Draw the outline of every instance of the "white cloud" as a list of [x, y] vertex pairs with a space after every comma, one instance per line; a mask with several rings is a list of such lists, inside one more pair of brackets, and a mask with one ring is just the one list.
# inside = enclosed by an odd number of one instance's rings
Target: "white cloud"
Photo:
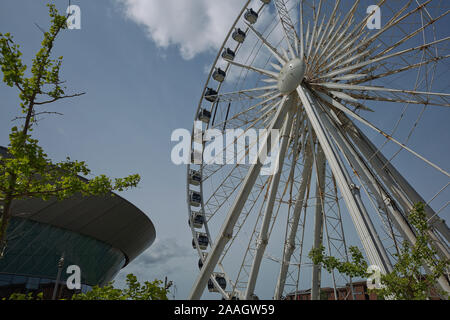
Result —
[[191, 0], [187, 1], [175, 0], [118, 0], [123, 6], [125, 14], [128, 18], [141, 25], [146, 29], [148, 35], [159, 47], [166, 48], [172, 45], [178, 46], [181, 54], [184, 59], [191, 59], [196, 55], [200, 53], [212, 51], [213, 52], [219, 48], [232, 24], [242, 8], [243, 4], [243, 0], [228, 0], [224, 1], [214, 0]]

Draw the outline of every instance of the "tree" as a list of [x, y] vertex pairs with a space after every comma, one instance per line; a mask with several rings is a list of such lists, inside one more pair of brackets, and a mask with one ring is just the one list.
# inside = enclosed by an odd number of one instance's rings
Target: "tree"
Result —
[[167, 300], [168, 289], [163, 286], [163, 282], [159, 280], [156, 280], [152, 282], [147, 281], [142, 284], [138, 283], [136, 276], [128, 273], [126, 282], [128, 286], [124, 289], [118, 289], [113, 286], [114, 282], [110, 282], [107, 286], [101, 287], [96, 286], [92, 288], [92, 290], [86, 293], [77, 294], [72, 297], [72, 300]]
[[0, 64], [4, 82], [9, 86], [17, 89], [19, 93], [21, 113], [24, 115], [15, 119], [24, 121], [20, 127], [14, 126], [9, 136], [8, 156], [0, 159], [0, 208], [0, 256], [2, 256], [6, 247], [6, 236], [7, 226], [11, 216], [11, 206], [14, 200], [28, 198], [38, 198], [46, 200], [52, 197], [62, 200], [81, 192], [83, 196], [108, 194], [112, 191], [122, 191], [132, 187], [136, 187], [140, 180], [140, 176], [136, 174], [123, 178], [111, 179], [102, 174], [88, 181], [79, 177], [79, 175], [89, 175], [90, 171], [85, 162], [72, 160], [68, 157], [64, 162], [53, 162], [39, 145], [39, 141], [31, 136], [34, 127], [38, 120], [39, 115], [52, 113], [41, 109], [45, 106], [60, 100], [80, 96], [85, 93], [71, 94], [65, 94], [66, 88], [60, 78], [60, 72], [63, 56], [52, 60], [52, 50], [58, 36], [67, 26], [67, 16], [59, 15], [53, 3], [48, 5], [51, 22], [50, 30], [44, 33], [42, 46], [35, 56], [30, 69], [21, 61], [22, 54], [10, 33], [0, 34]]
[[8, 300], [43, 300], [43, 293], [41, 292], [37, 294], [31, 292], [27, 294], [19, 293], [15, 293], [11, 294], [9, 298], [2, 298], [3, 301]]
[[[393, 271], [380, 277], [381, 288], [372, 290], [382, 299], [410, 300], [424, 300], [429, 298], [437, 283], [437, 280], [442, 276], [447, 274], [447, 271], [450, 266], [450, 259], [437, 259], [437, 252], [428, 233], [430, 229], [425, 212], [425, 205], [422, 203], [418, 203], [413, 208], [408, 217], [409, 222], [415, 228], [417, 240], [412, 246], [409, 242], [404, 241], [396, 256], [397, 261], [393, 267]], [[340, 261], [334, 257], [326, 256], [324, 246], [310, 251], [309, 256], [312, 260], [314, 264], [323, 264], [324, 268], [330, 272], [334, 269], [348, 276], [368, 278], [373, 274], [367, 272], [368, 265], [358, 247], [350, 247], [351, 261], [347, 262]], [[424, 266], [427, 266], [432, 271], [424, 275]], [[441, 296], [448, 298], [447, 292], [439, 292]]]

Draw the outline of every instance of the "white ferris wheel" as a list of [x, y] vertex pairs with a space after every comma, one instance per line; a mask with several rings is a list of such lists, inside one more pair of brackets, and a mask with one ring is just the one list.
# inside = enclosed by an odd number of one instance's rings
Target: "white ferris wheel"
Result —
[[[205, 289], [219, 294], [224, 299], [258, 299], [261, 288], [271, 288], [270, 298], [281, 299], [302, 289], [311, 289], [311, 299], [320, 299], [320, 288], [327, 284], [337, 293], [338, 288], [352, 282], [349, 278], [336, 272], [329, 273], [308, 259], [309, 250], [324, 245], [327, 253], [344, 261], [349, 258], [348, 247], [353, 243], [361, 247], [369, 263], [378, 266], [382, 272], [390, 272], [402, 241], [415, 242], [415, 231], [406, 218], [415, 202], [426, 203], [426, 213], [432, 228], [430, 235], [435, 243], [439, 258], [449, 258], [450, 231], [444, 219], [448, 203], [450, 177], [447, 160], [438, 157], [433, 161], [414, 146], [413, 142], [427, 114], [439, 111], [438, 117], [449, 117], [450, 98], [448, 79], [449, 35], [448, 2], [438, 0], [361, 1], [319, 0], [252, 0], [245, 3], [227, 35], [210, 71], [199, 102], [192, 134], [192, 163], [187, 167], [187, 195], [189, 222], [193, 237], [192, 245], [199, 258], [199, 271], [189, 298], [200, 299]], [[279, 130], [278, 169], [273, 175], [261, 175], [262, 163], [244, 163], [252, 148], [244, 137], [252, 129]], [[194, 161], [196, 153], [204, 151], [212, 141], [198, 141], [198, 134], [212, 129], [222, 132], [231, 129], [241, 129], [241, 135], [231, 142], [243, 144], [243, 148], [233, 148], [235, 164]], [[413, 162], [416, 173], [427, 172], [435, 178], [426, 200], [409, 181], [415, 172], [404, 172]], [[448, 277], [440, 277], [439, 287], [450, 293]], [[433, 141], [448, 151], [448, 142], [442, 136]], [[377, 14], [382, 16], [381, 26], [369, 29]], [[271, 144], [266, 137], [261, 143], [270, 149]]]

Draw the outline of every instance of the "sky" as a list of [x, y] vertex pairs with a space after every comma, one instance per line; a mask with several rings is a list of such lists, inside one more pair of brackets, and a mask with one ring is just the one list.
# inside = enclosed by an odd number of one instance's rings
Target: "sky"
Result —
[[[61, 112], [64, 116], [48, 116], [38, 123], [35, 134], [51, 158], [57, 161], [69, 156], [74, 159], [87, 161], [94, 175], [103, 174], [113, 177], [122, 177], [137, 172], [143, 179], [138, 188], [120, 194], [149, 216], [156, 227], [157, 239], [151, 247], [117, 275], [116, 282], [119, 286], [124, 284], [126, 274], [135, 273], [140, 281], [169, 278], [176, 284], [175, 299], [187, 298], [197, 272], [197, 257], [191, 246], [191, 232], [187, 225], [186, 190], [186, 167], [172, 164], [170, 157], [173, 144], [170, 140], [172, 132], [179, 128], [191, 129], [200, 95], [210, 66], [226, 34], [241, 8], [243, 0], [194, 0], [188, 1], [162, 0], [72, 0], [81, 10], [81, 30], [66, 30], [58, 39], [54, 52], [55, 56], [64, 56], [61, 77], [67, 81], [68, 93], [87, 92], [83, 96], [53, 104], [47, 110]], [[0, 5], [0, 32], [10, 32], [21, 46], [24, 61], [29, 65], [34, 52], [39, 48], [42, 37], [39, 27], [46, 29], [49, 23], [46, 1], [26, 0], [1, 0]], [[415, 147], [448, 170], [449, 146], [448, 113], [438, 109], [433, 115], [424, 117], [420, 129], [420, 138], [413, 141]], [[0, 88], [0, 145], [7, 145], [12, 121], [18, 114], [18, 102], [17, 91], [1, 83]], [[433, 185], [434, 176], [420, 170], [416, 160], [409, 160], [402, 172], [412, 172], [412, 182], [421, 182], [425, 198], [434, 192], [428, 187]], [[66, 10], [69, 0], [53, 1], [61, 13]], [[385, 108], [382, 113], [389, 116], [390, 110]], [[397, 161], [407, 161], [400, 156]]]

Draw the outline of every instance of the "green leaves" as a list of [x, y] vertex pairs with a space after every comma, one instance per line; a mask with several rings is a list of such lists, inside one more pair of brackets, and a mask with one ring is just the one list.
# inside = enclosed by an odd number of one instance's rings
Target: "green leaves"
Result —
[[127, 287], [123, 289], [115, 289], [112, 282], [103, 287], [94, 286], [92, 290], [86, 293], [78, 294], [73, 296], [71, 300], [167, 300], [167, 296], [168, 290], [162, 286], [162, 281], [158, 280], [151, 282], [146, 281], [142, 285], [137, 281], [137, 277], [132, 274], [127, 274]]
[[[413, 245], [406, 241], [402, 245], [398, 254], [395, 254], [397, 261], [393, 268], [392, 272], [385, 275], [381, 275], [381, 280], [382, 288], [375, 291], [379, 298], [384, 299], [411, 300], [424, 300], [437, 293], [434, 288], [439, 278], [446, 273], [450, 265], [449, 259], [439, 259], [436, 251], [433, 246], [433, 241], [427, 233], [430, 229], [425, 211], [425, 204], [419, 203], [414, 206], [407, 218], [416, 231], [417, 242]], [[359, 249], [356, 247], [350, 247], [349, 250], [352, 258], [352, 262], [342, 262], [334, 257], [325, 256], [325, 248], [312, 249], [309, 255], [314, 264], [323, 264], [324, 268], [329, 271], [336, 270], [348, 276], [368, 278], [370, 275], [366, 273], [367, 267], [367, 263]], [[428, 266], [431, 272], [425, 273], [424, 266]], [[441, 296], [448, 297], [445, 292], [439, 292]]]
[[23, 83], [23, 79], [25, 71], [27, 67], [22, 62], [21, 58], [22, 54], [19, 50], [19, 45], [14, 44], [12, 36], [8, 33], [4, 34], [0, 33], [0, 62], [1, 70], [3, 74], [3, 80], [8, 86], [12, 87], [15, 85], [20, 87]]
[[[14, 199], [18, 199], [30, 197], [38, 197], [46, 200], [52, 197], [56, 197], [61, 200], [65, 199], [72, 196], [77, 193], [87, 196], [108, 194], [112, 191], [124, 191], [137, 186], [140, 181], [140, 176], [136, 174], [123, 178], [111, 179], [104, 175], [101, 175], [88, 180], [80, 178], [80, 175], [90, 175], [90, 171], [85, 162], [73, 161], [68, 158], [62, 162], [52, 162], [38, 144], [38, 140], [32, 139], [30, 135], [24, 135], [13, 128], [10, 138], [10, 147], [7, 149], [11, 157], [2, 159], [0, 166], [4, 174], [0, 176], [0, 197], [4, 198], [8, 192]], [[12, 185], [11, 176], [12, 176], [16, 177]]]
[[337, 269], [340, 273], [345, 274], [352, 277], [367, 277], [371, 275], [366, 272], [368, 267], [367, 263], [364, 259], [362, 254], [357, 247], [350, 247], [349, 250], [351, 255], [352, 261], [348, 261], [342, 262], [336, 258], [331, 256], [325, 256], [325, 247], [321, 246], [320, 248], [310, 250], [309, 256], [315, 265], [322, 264], [326, 270], [330, 272]]
[[43, 298], [43, 292], [39, 293], [36, 295], [31, 292], [27, 294], [17, 293], [13, 293], [8, 299], [6, 298], [1, 299], [3, 300], [42, 300]]

